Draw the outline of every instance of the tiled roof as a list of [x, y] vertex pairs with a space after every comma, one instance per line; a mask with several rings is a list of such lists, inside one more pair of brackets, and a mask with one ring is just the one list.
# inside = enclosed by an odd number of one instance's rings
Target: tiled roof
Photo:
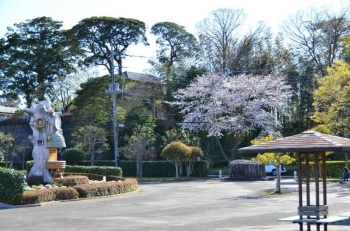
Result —
[[14, 112], [21, 109], [14, 107], [10, 107], [0, 106], [0, 113], [5, 113], [12, 114], [16, 113]]
[[271, 152], [275, 153], [294, 152], [311, 152], [338, 151], [346, 151], [350, 152], [350, 139], [324, 134], [314, 131], [306, 131], [302, 133], [297, 135], [296, 135], [278, 139], [268, 142], [250, 146], [238, 149], [238, 153], [258, 153]]

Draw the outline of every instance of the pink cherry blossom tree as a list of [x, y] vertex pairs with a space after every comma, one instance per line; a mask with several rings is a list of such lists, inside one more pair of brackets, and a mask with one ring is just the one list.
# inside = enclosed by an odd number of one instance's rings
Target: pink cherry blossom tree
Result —
[[[289, 98], [290, 87], [284, 82], [284, 77], [275, 75], [258, 75], [244, 74], [233, 76], [206, 74], [207, 75], [199, 76], [192, 81], [187, 88], [181, 89], [173, 93], [175, 101], [166, 103], [176, 106], [180, 109], [180, 113], [184, 115], [184, 119], [180, 124], [182, 128], [192, 131], [202, 131], [206, 132], [208, 137], [212, 136], [216, 138], [217, 142], [222, 154], [227, 161], [234, 160], [238, 146], [242, 140], [243, 134], [258, 129], [264, 134], [279, 135], [278, 130], [281, 126], [278, 116], [287, 115], [285, 108]], [[225, 135], [231, 136], [233, 141], [231, 149], [230, 158], [224, 151], [220, 143], [220, 137]]]

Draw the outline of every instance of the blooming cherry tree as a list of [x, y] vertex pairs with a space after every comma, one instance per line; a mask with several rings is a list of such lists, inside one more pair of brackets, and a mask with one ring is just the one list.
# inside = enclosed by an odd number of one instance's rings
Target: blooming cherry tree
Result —
[[[284, 109], [289, 97], [290, 87], [284, 83], [284, 77], [273, 75], [244, 75], [231, 76], [207, 74], [198, 77], [193, 80], [187, 88], [180, 89], [173, 94], [175, 101], [166, 103], [180, 108], [180, 113], [184, 115], [184, 121], [180, 123], [181, 127], [193, 131], [202, 131], [206, 132], [208, 136], [216, 137], [220, 150], [227, 161], [235, 159], [236, 151], [242, 139], [242, 134], [258, 129], [264, 133], [278, 135], [277, 129], [282, 126], [276, 117], [277, 111], [279, 115], [287, 115]], [[231, 135], [234, 141], [231, 151], [231, 159], [226, 155], [221, 146], [219, 140], [223, 135]]]

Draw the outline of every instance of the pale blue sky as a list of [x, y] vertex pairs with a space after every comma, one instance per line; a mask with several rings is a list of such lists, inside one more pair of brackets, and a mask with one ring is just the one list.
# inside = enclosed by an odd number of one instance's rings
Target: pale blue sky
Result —
[[[339, 9], [342, 2], [348, 2], [345, 0], [203, 0], [199, 1], [195, 0], [178, 0], [174, 1], [164, 0], [0, 0], [0, 38], [4, 37], [7, 31], [6, 27], [12, 27], [14, 23], [24, 22], [25, 20], [43, 16], [51, 17], [55, 20], [63, 22], [64, 29], [70, 28], [76, 24], [81, 20], [93, 16], [105, 16], [134, 18], [145, 22], [148, 29], [149, 30], [154, 23], [166, 21], [174, 22], [181, 25], [185, 26], [188, 31], [195, 34], [195, 24], [203, 19], [208, 15], [210, 11], [220, 8], [226, 8], [243, 9], [247, 16], [247, 27], [254, 27], [258, 21], [265, 21], [268, 26], [277, 29], [280, 23], [289, 15], [293, 14], [299, 10], [307, 9], [311, 7], [320, 7], [324, 6]], [[133, 57], [124, 61], [125, 70], [140, 72], [150, 67], [147, 63], [147, 58], [139, 58]], [[134, 47], [128, 50], [128, 54], [140, 56], [155, 56], [154, 40], [150, 39], [151, 46], [147, 47], [139, 46]]]

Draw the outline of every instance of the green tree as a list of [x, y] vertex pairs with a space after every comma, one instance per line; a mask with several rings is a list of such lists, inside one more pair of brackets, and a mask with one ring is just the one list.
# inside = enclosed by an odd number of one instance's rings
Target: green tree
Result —
[[170, 162], [174, 164], [176, 171], [176, 178], [180, 177], [179, 176], [179, 172], [178, 170], [181, 163], [188, 158], [191, 154], [191, 148], [181, 142], [177, 141], [176, 141], [169, 143], [162, 151], [161, 156]]
[[311, 117], [316, 123], [324, 125], [330, 130], [331, 134], [349, 138], [350, 136], [349, 122], [350, 110], [350, 65], [341, 61], [335, 61], [331, 68], [327, 69], [328, 74], [324, 77], [318, 79], [318, 88], [313, 91], [313, 95], [315, 111]]
[[107, 137], [106, 139], [107, 134], [103, 128], [101, 128], [89, 125], [85, 125], [87, 126], [81, 127], [75, 132], [71, 135], [74, 137], [75, 147], [76, 148], [85, 151], [90, 154], [91, 158], [91, 166], [95, 165], [94, 164], [95, 157], [95, 153], [100, 153], [109, 150], [109, 146], [107, 142]]
[[0, 44], [0, 66], [2, 69], [2, 73], [0, 81], [2, 91], [6, 93], [15, 93], [23, 96], [26, 101], [27, 105], [31, 105], [34, 100], [44, 100], [45, 96], [52, 89], [52, 85], [59, 77], [63, 77], [75, 71], [75, 64], [77, 64], [78, 50], [73, 47], [68, 35], [65, 31], [61, 30], [62, 22], [53, 20], [49, 17], [40, 17], [16, 24], [15, 23], [13, 28], [8, 28], [8, 32], [5, 39]]
[[113, 59], [118, 63], [118, 74], [122, 76], [122, 61], [126, 56], [126, 52], [129, 47], [134, 44], [143, 43], [144, 45], [148, 45], [146, 35], [145, 37], [146, 27], [144, 22], [135, 19], [119, 17], [121, 18], [105, 17], [90, 17], [82, 20], [70, 30], [76, 37], [78, 41], [79, 47], [85, 51], [87, 56], [84, 61], [85, 66], [90, 66], [101, 65], [107, 68], [110, 74], [114, 74], [111, 69], [111, 55], [113, 51]]
[[164, 143], [164, 146], [174, 141], [180, 141], [185, 144], [191, 146], [199, 146], [200, 142], [200, 138], [193, 133], [191, 133], [187, 130], [180, 128], [173, 128], [169, 130], [166, 130], [164, 135], [161, 138]]
[[[9, 154], [10, 153], [12, 152], [14, 147], [15, 141], [15, 140], [11, 134], [6, 134], [2, 132], [0, 132], [0, 160], [4, 160], [4, 158], [7, 162], [7, 158]], [[7, 163], [6, 164], [7, 166]]]
[[[311, 117], [312, 120], [316, 122], [318, 128], [323, 126], [326, 133], [334, 135], [341, 136], [348, 138], [350, 137], [349, 121], [350, 122], [349, 116], [350, 114], [350, 96], [349, 92], [350, 88], [350, 64], [337, 60], [333, 64], [327, 71], [328, 74], [322, 78], [318, 78], [318, 87], [313, 92], [313, 104], [315, 111]], [[345, 161], [345, 165], [348, 166], [348, 153], [344, 153]]]
[[[266, 153], [260, 154], [260, 153], [254, 158], [252, 158], [252, 160], [257, 161], [263, 164], [271, 164], [276, 166], [277, 174], [277, 178], [275, 192], [280, 194], [281, 190], [280, 183], [281, 176], [280, 169], [280, 165], [283, 164], [285, 165], [293, 163], [295, 159], [286, 154], [276, 153]], [[250, 142], [254, 145], [271, 141], [275, 139], [272, 135], [267, 135], [269, 136], [262, 137], [259, 139], [255, 139]]]
[[58, 81], [53, 84], [53, 87], [49, 95], [52, 102], [55, 106], [56, 110], [60, 110], [66, 112], [68, 112], [73, 104], [76, 96], [81, 84], [86, 82], [91, 79], [98, 76], [98, 72], [96, 71], [91, 72], [87, 71], [83, 71], [64, 77], [59, 77]]
[[75, 165], [79, 163], [80, 161], [84, 161], [86, 157], [87, 153], [80, 149], [74, 148], [69, 148], [71, 149], [66, 149], [62, 154], [63, 159], [65, 160], [67, 165]]
[[[151, 29], [151, 34], [157, 36], [156, 43], [158, 45], [157, 54], [158, 64], [161, 68], [157, 69], [165, 69], [165, 75], [168, 82], [172, 81], [173, 77], [172, 70], [175, 63], [181, 63], [184, 59], [196, 56], [199, 49], [198, 43], [194, 35], [186, 31], [185, 27], [172, 22], [160, 22], [153, 25]], [[150, 63], [155, 66], [157, 66], [157, 62], [150, 60]]]
[[201, 148], [200, 147], [190, 146], [191, 151], [190, 155], [186, 158], [184, 162], [186, 166], [186, 170], [187, 176], [188, 177], [192, 174], [193, 170], [194, 163], [202, 158], [204, 154]]
[[[112, 120], [111, 116], [112, 112], [111, 105], [111, 99], [109, 93], [107, 92], [108, 84], [110, 80], [110, 76], [99, 77], [90, 79], [85, 83], [81, 83], [81, 89], [77, 91], [77, 95], [74, 101], [74, 107], [72, 110], [73, 118], [73, 122], [75, 126], [82, 126], [88, 124], [96, 126], [105, 126], [108, 122]], [[117, 120], [120, 121], [124, 121], [125, 112], [122, 108], [118, 107]]]
[[136, 163], [137, 177], [142, 177], [142, 168], [143, 160], [152, 158], [152, 154], [154, 154], [154, 148], [155, 134], [154, 132], [155, 124], [153, 120], [150, 117], [146, 124], [138, 125], [133, 129], [133, 134], [129, 137], [124, 138], [129, 142], [123, 149], [125, 156], [135, 160]]

